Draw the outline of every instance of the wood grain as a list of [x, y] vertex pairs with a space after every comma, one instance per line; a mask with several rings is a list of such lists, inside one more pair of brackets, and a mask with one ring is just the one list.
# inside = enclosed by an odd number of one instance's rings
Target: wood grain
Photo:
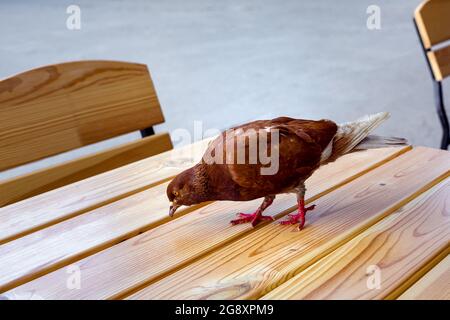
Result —
[[423, 268], [429, 260], [438, 255], [443, 251], [448, 251], [450, 243], [450, 178], [442, 182], [359, 235], [263, 297], [265, 299], [351, 299], [383, 299], [389, 297], [400, 287], [405, 283], [420, 276]]
[[416, 9], [414, 15], [418, 26], [419, 32], [425, 47], [428, 49], [435, 45], [450, 39], [450, 2], [447, 0], [428, 0], [423, 2]]
[[64, 186], [87, 178], [146, 158], [172, 149], [172, 145], [170, 137], [168, 133], [160, 133], [99, 152], [47, 168], [22, 176], [13, 178], [0, 183], [0, 207]]
[[450, 75], [450, 46], [449, 46], [433, 51], [426, 52], [431, 65], [435, 79], [438, 81], [440, 81]]
[[209, 142], [213, 138], [209, 138], [185, 147], [166, 152], [75, 183], [10, 205], [0, 209], [0, 244], [6, 242], [93, 209], [125, 197], [151, 187], [164, 181], [196, 163], [201, 157]]
[[[129, 238], [169, 220], [168, 210], [170, 205], [165, 193], [168, 182], [166, 182], [139, 193], [102, 207], [90, 212], [57, 224], [0, 246], [0, 287], [1, 291], [17, 282], [23, 282], [72, 261], [83, 257]], [[181, 209], [180, 215], [184, 214], [190, 210]]]
[[317, 208], [307, 216], [306, 228], [300, 232], [296, 232], [296, 226], [282, 227], [276, 223], [269, 224], [242, 238], [200, 259], [129, 296], [128, 299], [252, 299], [259, 298], [280, 285], [353, 237], [389, 214], [431, 186], [449, 175], [450, 164], [448, 152], [418, 147], [412, 150], [325, 196], [316, 201]]
[[398, 300], [450, 300], [450, 256], [448, 255], [443, 260], [436, 265], [433, 269], [429, 271], [420, 279], [400, 296]]
[[[235, 239], [244, 234], [253, 231], [250, 225], [241, 225], [234, 227], [229, 224], [235, 212], [254, 210], [261, 200], [248, 202], [216, 202], [194, 211], [182, 217], [160, 226], [80, 261], [76, 262], [83, 275], [83, 286], [78, 290], [67, 290], [66, 283], [67, 275], [65, 267], [15, 289], [14, 295], [25, 296], [31, 292], [44, 298], [67, 299], [97, 299], [114, 298], [129, 290], [179, 267], [208, 252]], [[153, 196], [139, 195], [127, 198], [26, 237], [18, 239], [0, 248], [0, 265], [9, 271], [0, 276], [0, 287], [2, 291], [36, 277], [36, 273], [48, 272], [55, 267], [74, 262], [81, 253], [104, 246], [106, 242], [121, 237], [132, 229], [139, 230], [137, 223], [144, 225], [151, 219], [150, 214], [162, 217], [167, 215], [168, 202], [162, 190], [154, 190], [160, 186], [145, 192], [153, 192]], [[316, 172], [307, 183], [309, 199], [316, 197], [384, 162], [409, 149], [407, 148], [386, 148], [355, 153], [346, 156]], [[275, 215], [292, 208], [296, 199], [291, 195], [284, 195], [277, 198], [273, 205], [268, 209], [267, 214]], [[32, 252], [49, 251], [44, 253], [44, 257], [33, 257]], [[102, 231], [102, 227], [108, 230]]]
[[112, 61], [78, 61], [47, 66], [31, 70], [0, 81], [0, 154], [0, 170], [6, 169], [126, 133], [141, 129], [164, 122], [163, 116], [147, 67], [141, 64]]

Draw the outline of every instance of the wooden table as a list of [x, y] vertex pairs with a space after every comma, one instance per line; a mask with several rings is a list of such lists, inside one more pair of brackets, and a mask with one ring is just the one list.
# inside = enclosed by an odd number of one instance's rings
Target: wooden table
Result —
[[[207, 203], [178, 211], [174, 220], [168, 217], [168, 202], [165, 191], [169, 179], [197, 161], [207, 145], [207, 140], [167, 152], [0, 209], [0, 294], [7, 299], [381, 299], [450, 298], [450, 152], [420, 147], [388, 148], [356, 152], [318, 170], [307, 182], [307, 203], [316, 203], [316, 209], [308, 214], [305, 229], [298, 233], [295, 226], [282, 226], [275, 222], [262, 224], [253, 229], [249, 224], [231, 226], [229, 222], [237, 212], [251, 212], [261, 201]], [[266, 212], [278, 220], [295, 209], [295, 195], [280, 195]]]

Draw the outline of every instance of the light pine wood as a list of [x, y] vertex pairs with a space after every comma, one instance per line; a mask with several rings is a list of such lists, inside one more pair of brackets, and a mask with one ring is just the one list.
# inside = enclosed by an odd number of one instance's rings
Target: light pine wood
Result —
[[448, 152], [422, 148], [416, 148], [408, 152], [314, 202], [317, 204], [316, 210], [308, 214], [306, 228], [296, 233], [296, 226], [282, 227], [275, 222], [265, 226], [246, 236], [200, 259], [129, 296], [128, 299], [252, 299], [259, 298], [291, 278], [327, 254], [403, 205], [432, 185], [449, 175], [450, 164]]
[[450, 46], [443, 48], [433, 51], [428, 52], [427, 55], [431, 65], [435, 79], [438, 81], [440, 81], [450, 75]]
[[[450, 239], [450, 179], [447, 179], [410, 202], [397, 211], [352, 239], [348, 242], [291, 279], [267, 294], [263, 299], [322, 299], [384, 299], [390, 297], [406, 283], [418, 278], [423, 274], [423, 268], [431, 258], [437, 256], [443, 251], [449, 251]], [[449, 282], [446, 289], [450, 291]]]
[[0, 81], [0, 170], [6, 169], [126, 133], [164, 122], [163, 116], [147, 67], [141, 64], [110, 61], [78, 61], [47, 66], [31, 70]]
[[93, 209], [104, 205], [151, 187], [164, 181], [196, 163], [201, 157], [209, 142], [213, 138], [209, 138], [185, 147], [175, 149], [113, 170], [43, 194], [0, 208], [0, 244], [6, 242]]
[[[0, 270], [9, 270], [6, 274], [0, 275], [0, 292], [17, 281], [25, 281], [71, 261], [81, 258], [89, 254], [120, 242], [169, 220], [168, 210], [169, 204], [165, 192], [168, 182], [165, 182], [150, 189], [112, 203], [87, 213], [57, 224], [0, 246]], [[185, 209], [180, 209], [180, 215], [189, 211]]]
[[450, 2], [447, 0], [427, 0], [417, 7], [414, 14], [418, 26], [419, 32], [425, 47], [428, 49], [435, 45], [450, 39]]
[[168, 133], [161, 133], [134, 141], [80, 158], [37, 171], [23, 176], [13, 178], [4, 182], [0, 182], [0, 207], [76, 182], [87, 178], [146, 158], [172, 149], [172, 145], [170, 137]]
[[436, 265], [433, 269], [429, 271], [420, 279], [400, 296], [398, 300], [450, 300], [450, 255], [447, 255], [443, 260]]
[[[83, 298], [95, 299], [116, 297], [148, 280], [162, 275], [246, 233], [253, 231], [250, 225], [231, 226], [229, 222], [236, 212], [254, 210], [261, 200], [248, 202], [218, 202], [208, 205], [117, 245], [75, 263], [79, 266], [83, 276], [83, 286], [78, 290], [67, 290], [65, 283], [67, 277], [66, 268], [60, 269], [17, 288], [11, 295], [27, 296], [30, 292], [41, 297], [64, 299]], [[10, 269], [8, 273], [0, 276], [0, 290], [15, 286], [53, 268], [71, 263], [83, 252], [97, 250], [105, 245], [123, 238], [125, 234], [137, 233], [153, 219], [166, 219], [169, 204], [164, 192], [165, 185], [161, 185], [149, 190], [90, 212], [83, 215], [4, 245], [5, 250], [0, 248], [0, 265]], [[404, 152], [410, 148], [404, 147], [363, 151], [348, 155], [316, 172], [307, 183], [309, 200], [323, 194]], [[275, 215], [291, 209], [295, 203], [295, 197], [291, 195], [279, 196], [266, 213]], [[35, 256], [30, 253], [44, 251], [43, 256]]]

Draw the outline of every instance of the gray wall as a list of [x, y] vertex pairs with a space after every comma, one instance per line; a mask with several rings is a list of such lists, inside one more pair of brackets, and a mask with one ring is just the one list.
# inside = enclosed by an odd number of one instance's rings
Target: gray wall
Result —
[[[386, 110], [392, 112], [392, 118], [377, 131], [383, 134], [407, 137], [413, 144], [435, 147], [439, 145], [441, 130], [434, 110], [431, 79], [412, 24], [413, 10], [420, 1], [403, 0], [299, 1], [253, 0], [217, 1], [213, 0], [127, 1], [0, 1], [0, 30], [2, 41], [0, 48], [0, 77], [5, 77], [33, 67], [64, 61], [84, 59], [109, 59], [141, 62], [149, 66], [166, 118], [166, 124], [157, 127], [156, 131], [184, 128], [192, 130], [194, 120], [202, 120], [205, 127], [223, 128], [253, 119], [285, 115], [304, 118], [328, 118], [338, 121], [347, 121], [365, 114]], [[82, 28], [76, 32], [66, 29], [66, 7], [71, 4], [80, 5], [82, 12]], [[368, 30], [366, 26], [367, 8], [371, 3], [381, 7], [381, 30]], [[88, 148], [94, 150], [118, 142], [114, 141]], [[122, 141], [137, 138], [135, 134], [118, 139]], [[58, 158], [65, 159], [73, 157], [71, 153]], [[36, 166], [44, 166], [51, 162], [43, 161]], [[11, 175], [7, 172], [0, 175], [3, 179]]]

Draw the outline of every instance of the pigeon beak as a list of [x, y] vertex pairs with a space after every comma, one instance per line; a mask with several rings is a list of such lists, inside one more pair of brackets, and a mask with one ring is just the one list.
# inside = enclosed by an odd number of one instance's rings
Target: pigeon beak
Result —
[[169, 211], [169, 216], [172, 217], [173, 217], [173, 216], [175, 212], [179, 206], [175, 205], [171, 205]]

